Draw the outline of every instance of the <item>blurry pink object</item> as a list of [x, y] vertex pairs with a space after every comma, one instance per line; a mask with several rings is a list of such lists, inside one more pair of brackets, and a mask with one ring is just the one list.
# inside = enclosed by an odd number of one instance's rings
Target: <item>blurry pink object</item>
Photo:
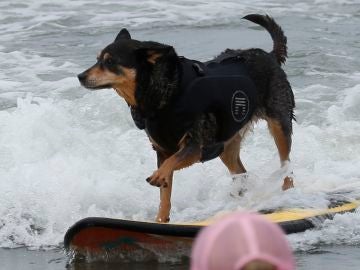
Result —
[[192, 250], [191, 261], [191, 270], [242, 270], [247, 264], [256, 260], [268, 263], [274, 266], [278, 270], [291, 270], [295, 269], [295, 264], [291, 249], [283, 232], [279, 226], [267, 220], [259, 214], [251, 213], [235, 213], [224, 218], [212, 225], [202, 230], [197, 237]]

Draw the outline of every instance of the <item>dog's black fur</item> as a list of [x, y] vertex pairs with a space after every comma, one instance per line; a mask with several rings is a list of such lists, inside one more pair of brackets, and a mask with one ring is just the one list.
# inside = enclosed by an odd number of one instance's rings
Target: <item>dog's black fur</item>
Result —
[[[155, 42], [149, 41], [143, 42], [132, 39], [128, 31], [124, 29], [119, 33], [114, 42], [105, 48], [101, 53], [96, 64], [78, 76], [81, 83], [86, 87], [91, 89], [114, 88], [118, 91], [124, 85], [124, 89], [130, 85], [129, 90], [120, 92], [130, 106], [133, 118], [138, 128], [146, 130], [157, 152], [159, 169], [170, 156], [176, 155], [176, 165], [167, 166], [171, 169], [166, 169], [166, 173], [158, 175], [154, 173], [148, 180], [151, 184], [165, 188], [169, 185], [167, 178], [172, 177], [172, 171], [188, 166], [201, 159], [199, 149], [204, 146], [216, 143], [219, 126], [215, 116], [211, 113], [205, 112], [188, 125], [186, 131], [177, 129], [178, 123], [174, 123], [172, 108], [174, 103], [181, 94], [181, 83], [183, 72], [179, 58], [173, 47]], [[285, 62], [287, 55], [286, 38], [282, 30], [271, 17], [254, 14], [243, 17], [246, 19], [256, 23], [267, 29], [271, 35], [274, 42], [273, 51], [268, 53], [261, 49], [234, 50], [228, 49], [212, 60], [218, 62], [235, 56], [246, 68], [248, 74], [256, 87], [257, 92], [256, 109], [252, 121], [261, 118], [267, 120], [279, 150], [281, 162], [287, 161], [291, 146], [292, 122], [294, 118], [294, 96], [286, 75], [280, 65]], [[236, 170], [231, 169], [231, 162], [226, 162], [226, 152], [222, 159], [232, 173], [237, 173], [245, 171], [239, 158]], [[127, 81], [131, 72], [135, 74], [131, 83]], [[155, 120], [158, 124], [149, 128], [149, 122]], [[158, 218], [158, 222], [168, 220], [165, 213], [165, 217]], [[121, 78], [122, 83], [115, 84], [118, 79], [112, 78]]]

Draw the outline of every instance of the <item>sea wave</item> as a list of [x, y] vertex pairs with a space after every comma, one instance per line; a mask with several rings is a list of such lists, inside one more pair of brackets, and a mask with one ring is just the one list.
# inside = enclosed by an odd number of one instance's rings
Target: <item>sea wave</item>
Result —
[[[264, 122], [258, 122], [243, 144], [241, 156], [249, 172], [247, 178], [248, 190], [243, 197], [230, 197], [236, 187], [219, 159], [196, 165], [175, 174], [171, 221], [186, 221], [203, 219], [223, 211], [246, 210], [257, 210], [267, 207], [326, 207], [329, 202], [327, 192], [342, 189], [354, 191], [349, 199], [359, 197], [360, 137], [360, 87], [359, 62], [356, 56], [357, 34], [356, 0], [319, 1], [214, 1], [102, 1], [88, 0], [72, 1], [0, 1], [0, 3], [0, 139], [0, 247], [14, 247], [25, 246], [31, 248], [60, 247], [66, 229], [79, 219], [89, 216], [101, 216], [142, 220], [153, 220], [158, 206], [158, 189], [147, 184], [145, 180], [156, 168], [156, 157], [145, 134], [134, 127], [127, 104], [111, 90], [89, 92], [79, 85], [75, 75], [95, 61], [96, 52], [112, 39], [119, 27], [130, 27], [139, 39], [155, 37], [165, 39], [165, 34], [152, 28], [163, 27], [168, 41], [175, 36], [186, 36], [170, 43], [186, 55], [208, 59], [227, 46], [247, 45], [264, 47], [262, 36], [249, 34], [260, 28], [247, 25], [247, 29], [233, 31], [231, 26], [239, 24], [242, 16], [251, 12], [268, 13], [276, 17], [286, 29], [289, 40], [289, 60], [284, 67], [293, 86], [297, 102], [291, 158], [296, 188], [283, 193], [280, 188], [284, 171], [279, 169], [277, 150]], [[332, 244], [358, 244], [360, 222], [357, 212], [337, 217], [314, 230], [289, 238], [295, 250], [308, 250], [321, 243]], [[187, 27], [178, 31], [177, 26]], [[236, 40], [229, 38], [236, 33]]]

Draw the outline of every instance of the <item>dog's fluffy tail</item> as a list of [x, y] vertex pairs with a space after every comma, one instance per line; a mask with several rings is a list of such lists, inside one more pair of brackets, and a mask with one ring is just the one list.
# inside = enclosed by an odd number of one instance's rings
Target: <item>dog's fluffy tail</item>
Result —
[[274, 54], [279, 64], [285, 63], [287, 55], [287, 39], [283, 31], [279, 25], [277, 24], [273, 18], [267, 15], [251, 14], [248, 15], [242, 18], [253, 22], [260, 25], [266, 29], [270, 34], [272, 38], [274, 43], [273, 46], [273, 51], [270, 53]]

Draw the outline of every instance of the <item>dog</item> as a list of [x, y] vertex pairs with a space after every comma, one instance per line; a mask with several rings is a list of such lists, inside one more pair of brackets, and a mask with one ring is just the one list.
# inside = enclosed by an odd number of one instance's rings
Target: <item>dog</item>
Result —
[[[251, 14], [243, 17], [265, 28], [271, 35], [273, 42], [273, 50], [269, 53], [259, 48], [243, 49], [227, 49], [210, 61], [204, 63], [179, 56], [172, 46], [152, 41], [140, 41], [131, 38], [130, 34], [126, 29], [122, 29], [111, 44], [106, 47], [98, 54], [96, 64], [77, 76], [82, 86], [92, 90], [113, 88], [127, 103], [136, 126], [146, 132], [157, 155], [157, 170], [145, 181], [160, 188], [160, 203], [156, 221], [164, 223], [170, 220], [171, 197], [173, 172], [188, 167], [197, 162], [202, 162], [219, 157], [226, 166], [231, 174], [239, 174], [247, 172], [240, 158], [240, 144], [246, 132], [254, 121], [265, 119], [277, 147], [282, 168], [289, 162], [292, 139], [292, 121], [295, 120], [294, 111], [295, 105], [294, 96], [286, 74], [281, 66], [287, 59], [287, 39], [283, 31], [273, 18], [267, 15]], [[284, 178], [282, 189], [285, 190], [293, 187], [293, 180], [290, 174]]]

